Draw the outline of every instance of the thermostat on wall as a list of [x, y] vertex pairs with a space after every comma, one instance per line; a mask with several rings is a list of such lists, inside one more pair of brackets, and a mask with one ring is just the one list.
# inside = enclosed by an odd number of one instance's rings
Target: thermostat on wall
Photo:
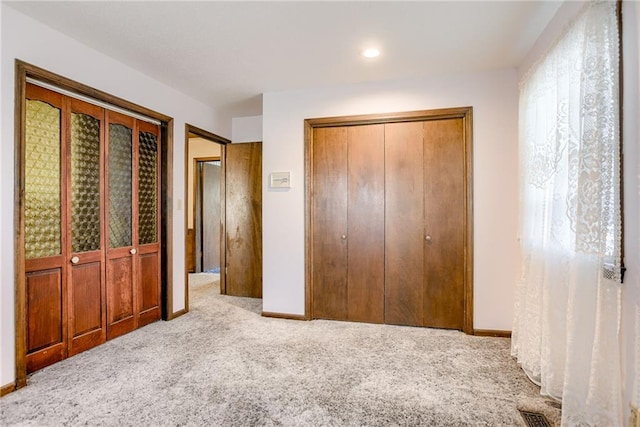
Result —
[[291, 183], [290, 172], [272, 172], [270, 175], [270, 188], [291, 188]]

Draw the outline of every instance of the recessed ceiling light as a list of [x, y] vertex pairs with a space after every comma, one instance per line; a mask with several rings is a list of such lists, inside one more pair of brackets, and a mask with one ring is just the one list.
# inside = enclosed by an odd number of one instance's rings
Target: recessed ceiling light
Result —
[[362, 52], [362, 55], [367, 58], [374, 58], [380, 55], [380, 51], [378, 49], [374, 48], [368, 48]]

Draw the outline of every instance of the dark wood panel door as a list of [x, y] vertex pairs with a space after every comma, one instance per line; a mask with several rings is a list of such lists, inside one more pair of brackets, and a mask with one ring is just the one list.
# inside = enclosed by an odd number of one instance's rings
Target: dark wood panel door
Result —
[[385, 131], [385, 268], [385, 322], [391, 324], [419, 326], [423, 325], [424, 277], [424, 171], [423, 148], [423, 124], [419, 122], [385, 124]]
[[348, 231], [347, 216], [348, 202], [347, 163], [349, 131], [344, 127], [317, 128], [314, 135], [313, 156], [313, 186], [312, 227], [313, 245], [312, 250], [313, 286], [313, 318], [348, 320], [347, 269], [347, 235]]
[[137, 206], [136, 200], [137, 176], [134, 172], [134, 167], [138, 153], [135, 144], [137, 133], [135, 118], [112, 112], [107, 112], [107, 150], [106, 173], [107, 177], [106, 194], [107, 205], [106, 224], [107, 249], [106, 253], [107, 265], [106, 277], [107, 283], [107, 340], [136, 329], [137, 324], [138, 288], [134, 286], [137, 272], [137, 261], [135, 244], [136, 240], [138, 218], [134, 210]]
[[425, 239], [424, 262], [425, 266], [424, 325], [429, 327], [463, 329], [464, 323], [465, 238], [465, 181], [465, 152], [463, 120], [457, 119], [424, 121], [425, 149], [424, 163], [425, 213]]
[[385, 156], [384, 125], [353, 126], [347, 128], [349, 139], [347, 150], [348, 169], [347, 236], [347, 284], [348, 320], [376, 323], [384, 323], [384, 292], [385, 268], [384, 264], [385, 218], [384, 202], [385, 198]]
[[26, 92], [25, 118], [26, 122], [24, 164], [24, 238], [26, 317], [26, 368], [29, 373], [65, 358], [67, 354], [67, 286], [65, 278], [67, 274], [67, 237], [63, 226], [67, 221], [66, 203], [67, 193], [61, 190], [67, 178], [67, 170], [63, 167], [67, 157], [66, 143], [68, 127], [65, 123], [69, 104], [61, 95], [27, 83]]
[[68, 280], [69, 334], [68, 356], [73, 355], [102, 343], [106, 340], [106, 294], [104, 278], [104, 240], [102, 219], [104, 215], [103, 169], [104, 157], [103, 143], [104, 139], [104, 109], [72, 98], [70, 102], [70, 140], [68, 158], [69, 181], [66, 187], [69, 201], [67, 209], [69, 220], [70, 267]]
[[158, 126], [150, 123], [137, 120], [136, 160], [137, 182], [134, 198], [136, 205], [135, 211], [137, 231], [134, 235], [134, 240], [137, 251], [133, 255], [136, 266], [137, 304], [136, 309], [139, 327], [160, 319], [161, 314], [160, 267], [160, 194], [159, 188], [160, 178], [160, 155], [159, 144], [160, 130]]
[[262, 143], [239, 143], [226, 145], [224, 149], [226, 158], [225, 164], [226, 200], [226, 282], [224, 291], [228, 295], [258, 298], [262, 297]]

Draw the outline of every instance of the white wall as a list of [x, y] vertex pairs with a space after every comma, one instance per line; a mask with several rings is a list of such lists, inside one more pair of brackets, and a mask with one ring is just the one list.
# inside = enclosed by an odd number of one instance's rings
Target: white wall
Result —
[[0, 180], [3, 184], [0, 188], [0, 233], [3, 243], [0, 248], [0, 385], [11, 384], [14, 379], [14, 252], [12, 243], [14, 234], [12, 208], [13, 204], [14, 158], [14, 59], [19, 59], [159, 112], [174, 118], [174, 153], [173, 176], [174, 192], [171, 201], [174, 210], [173, 221], [173, 292], [174, 311], [182, 309], [184, 302], [184, 207], [184, 136], [185, 122], [220, 135], [230, 135], [230, 123], [226, 128], [221, 125], [215, 111], [209, 107], [149, 77], [27, 17], [3, 3], [1, 7], [1, 107]]
[[310, 118], [469, 106], [473, 106], [474, 138], [474, 266], [474, 328], [479, 329], [511, 330], [513, 310], [514, 284], [517, 278], [518, 248], [516, 237], [518, 211], [517, 188], [517, 108], [517, 90], [515, 69], [490, 72], [397, 81], [366, 83], [339, 87], [263, 94], [263, 183], [272, 171], [292, 171], [292, 188], [286, 192], [263, 189], [263, 311], [300, 315], [304, 313], [305, 290], [304, 259], [304, 144], [303, 119]]
[[247, 142], [262, 142], [262, 124], [263, 118], [260, 114], [259, 116], [236, 117], [232, 119], [232, 143]]

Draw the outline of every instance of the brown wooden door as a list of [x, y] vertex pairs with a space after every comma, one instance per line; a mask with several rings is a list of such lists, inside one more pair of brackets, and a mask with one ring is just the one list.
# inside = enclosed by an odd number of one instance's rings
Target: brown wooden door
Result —
[[313, 180], [314, 185], [313, 212], [313, 268], [314, 282], [313, 317], [380, 323], [384, 320], [384, 125], [364, 125], [363, 126], [318, 128], [315, 134]]
[[106, 225], [107, 245], [106, 259], [107, 265], [107, 331], [109, 340], [137, 328], [138, 289], [134, 284], [138, 271], [136, 240], [137, 229], [136, 200], [137, 176], [134, 172], [137, 154], [135, 143], [137, 132], [135, 119], [118, 113], [107, 112], [107, 192], [107, 214]]
[[103, 217], [103, 173], [104, 109], [78, 100], [68, 98], [54, 92], [29, 84], [27, 88], [27, 124], [25, 211], [26, 224], [27, 320], [27, 372], [33, 371], [104, 342], [106, 338]]
[[61, 191], [67, 179], [67, 170], [62, 166], [67, 161], [67, 126], [63, 125], [67, 114], [68, 104], [62, 95], [28, 84], [26, 88], [26, 110], [24, 216], [26, 291], [26, 364], [28, 373], [65, 358], [67, 354], [67, 287], [68, 261], [67, 238], [62, 225], [67, 223], [67, 192]]
[[68, 296], [69, 318], [68, 322], [69, 338], [68, 356], [73, 355], [102, 343], [106, 340], [106, 314], [104, 248], [103, 218], [104, 206], [104, 169], [104, 109], [78, 100], [71, 99], [70, 141], [67, 166], [69, 173], [67, 189], [69, 238], [70, 250], [68, 285]]
[[423, 325], [424, 276], [424, 257], [423, 252], [424, 240], [424, 200], [423, 126], [421, 122], [385, 124], [385, 237], [385, 323], [418, 326]]
[[432, 118], [434, 119], [364, 125], [318, 127], [313, 129], [313, 143], [311, 149], [311, 239], [312, 317], [467, 330], [465, 296], [468, 221], [465, 123], [463, 118]]
[[465, 254], [466, 205], [465, 200], [465, 149], [463, 120], [459, 118], [425, 121], [423, 125], [425, 141], [424, 152], [425, 224], [424, 275], [424, 326], [440, 328], [463, 329], [465, 310], [464, 304]]
[[464, 328], [464, 294], [466, 205], [465, 200], [465, 162], [463, 120], [458, 118], [389, 124], [385, 124], [386, 170], [386, 194], [385, 199], [386, 225], [385, 323], [459, 329]]
[[349, 133], [348, 153], [347, 232], [347, 294], [348, 320], [376, 323], [384, 323], [385, 257], [384, 253], [385, 223], [384, 199], [385, 195], [385, 176], [384, 125], [354, 126], [347, 128]]
[[28, 83], [26, 89], [24, 223], [25, 255], [27, 373], [36, 370], [160, 318], [160, 173], [159, 127]]
[[261, 215], [262, 201], [262, 143], [237, 143], [224, 146], [225, 155], [226, 217], [226, 282], [224, 292], [228, 295], [262, 298], [262, 219]]
[[159, 189], [160, 177], [160, 131], [159, 126], [146, 122], [138, 120], [137, 124], [136, 157], [137, 183], [134, 198], [137, 203], [136, 213], [137, 217], [136, 225], [138, 230], [134, 235], [137, 251], [138, 261], [137, 270], [139, 274], [136, 282], [137, 286], [137, 296], [138, 328], [160, 319], [161, 314], [160, 303], [161, 299], [160, 280], [160, 193]]
[[116, 337], [160, 318], [160, 276], [159, 187], [159, 163], [160, 159], [159, 144], [159, 126], [108, 111], [108, 123], [107, 198], [108, 202], [107, 227], [108, 244], [107, 255], [107, 297], [108, 339]]
[[312, 249], [313, 281], [313, 317], [340, 320], [348, 320], [347, 275], [347, 211], [348, 207], [347, 162], [348, 127], [328, 127], [316, 129], [315, 140], [312, 153], [314, 161], [313, 174], [313, 214], [312, 221], [313, 245]]

